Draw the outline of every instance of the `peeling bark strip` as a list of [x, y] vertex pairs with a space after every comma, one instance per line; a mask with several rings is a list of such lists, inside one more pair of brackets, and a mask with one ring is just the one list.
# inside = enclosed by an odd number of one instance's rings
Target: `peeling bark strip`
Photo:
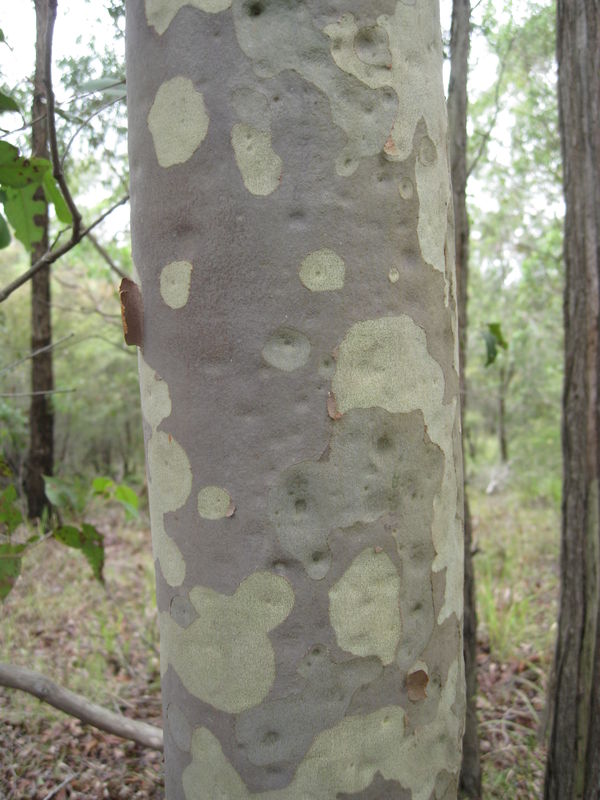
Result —
[[119, 290], [123, 331], [125, 341], [127, 345], [136, 345], [141, 347], [143, 343], [143, 303], [141, 293], [138, 285], [133, 281], [126, 277], [122, 279]]
[[544, 796], [548, 800], [598, 800], [600, 783], [600, 494], [600, 422], [598, 401], [600, 386], [600, 13], [598, 0], [557, 0], [557, 47], [559, 110], [566, 208], [564, 248], [566, 272], [565, 297], [565, 380], [563, 402], [563, 480], [560, 611], [551, 696], [551, 722]]
[[139, 362], [161, 634], [167, 797], [171, 800], [280, 800], [362, 798], [429, 800], [456, 797], [464, 712], [461, 624], [463, 603], [462, 480], [455, 283], [439, 21], [436, 0], [411, 4], [386, 0], [281, 2], [277, 0], [132, 0], [126, 5], [133, 248], [144, 300], [144, 353]]

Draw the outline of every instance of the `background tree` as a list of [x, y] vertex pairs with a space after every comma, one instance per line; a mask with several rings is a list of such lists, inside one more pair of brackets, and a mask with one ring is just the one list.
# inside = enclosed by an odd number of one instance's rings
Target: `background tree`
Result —
[[133, 252], [141, 279], [143, 333], [139, 298], [129, 284], [122, 287], [129, 341], [143, 344], [140, 366], [161, 635], [167, 795], [174, 799], [220, 794], [233, 800], [269, 791], [271, 797], [400, 794], [406, 788], [417, 798], [456, 796], [462, 733], [462, 509], [453, 245], [448, 236], [449, 191], [438, 3], [398, 4], [388, 17], [388, 6], [285, 4], [263, 0], [236, 0], [232, 3], [173, 6], [138, 2], [128, 3], [127, 49]]
[[[466, 367], [469, 224], [466, 201], [467, 166], [467, 92], [471, 9], [469, 0], [454, 0], [452, 10], [451, 38], [450, 42], [451, 66], [448, 94], [449, 141], [454, 215], [459, 343], [461, 413], [461, 429], [464, 437], [464, 415], [467, 398], [465, 373]], [[466, 716], [460, 784], [461, 791], [469, 797], [479, 797], [481, 793], [481, 773], [476, 704], [478, 686], [476, 657], [477, 643], [477, 621], [473, 562], [472, 557], [472, 526], [468, 498], [465, 491], [464, 502], [464, 605], [463, 644], [467, 693]]]
[[[47, 503], [43, 477], [53, 475], [54, 457], [54, 419], [52, 394], [54, 387], [52, 359], [52, 322], [50, 280], [50, 264], [45, 264], [32, 278], [31, 309], [31, 351], [36, 354], [31, 358], [31, 399], [29, 417], [29, 453], [26, 470], [25, 485], [30, 518], [40, 517], [43, 509]], [[48, 137], [48, 117], [46, 111], [46, 71], [51, 61], [51, 52], [47, 52], [52, 39], [46, 36], [50, 17], [48, 0], [35, 0], [36, 22], [36, 55], [33, 85], [32, 122], [32, 153], [34, 157], [49, 158]], [[32, 265], [45, 254], [49, 247], [49, 234], [48, 205], [43, 186], [34, 189], [33, 199], [36, 204], [35, 226], [39, 231], [32, 243], [31, 256]]]
[[553, 674], [552, 717], [544, 796], [552, 799], [597, 798], [600, 781], [600, 616], [599, 413], [600, 291], [600, 10], [597, 2], [585, 0], [570, 2], [557, 1], [557, 49], [560, 125], [566, 207], [565, 228], [565, 380], [563, 404], [563, 448], [564, 470], [562, 514], [561, 582], [559, 626]]

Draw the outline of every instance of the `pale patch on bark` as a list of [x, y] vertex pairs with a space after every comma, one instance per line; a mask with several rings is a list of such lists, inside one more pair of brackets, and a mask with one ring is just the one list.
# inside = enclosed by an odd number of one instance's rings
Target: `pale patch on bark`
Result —
[[233, 126], [231, 137], [232, 146], [234, 150], [236, 162], [245, 186], [250, 193], [259, 196], [267, 196], [278, 188], [282, 170], [282, 159], [272, 150], [270, 132], [258, 129], [244, 123], [238, 123]]
[[202, 94], [196, 91], [191, 80], [180, 75], [161, 84], [158, 90], [148, 116], [148, 124], [153, 140], [158, 163], [165, 168], [186, 162], [193, 154], [205, 138], [208, 130], [209, 120]]
[[175, 261], [166, 265], [162, 270], [160, 276], [160, 289], [161, 295], [165, 303], [172, 309], [178, 309], [185, 306], [189, 298], [190, 284], [191, 282], [192, 264], [186, 261]]
[[455, 397], [450, 404], [443, 405], [444, 379], [442, 368], [429, 354], [425, 332], [406, 315], [362, 321], [351, 327], [340, 346], [332, 386], [341, 414], [355, 408], [381, 407], [392, 413], [407, 412], [420, 409], [423, 413], [428, 434], [432, 442], [438, 445], [444, 454], [444, 472], [441, 489], [434, 499], [434, 512], [432, 534], [436, 555], [433, 565], [434, 572], [446, 569], [445, 601], [437, 620], [440, 624], [453, 612], [460, 620], [463, 606], [463, 578], [461, 526], [458, 516], [457, 498], [458, 488], [454, 456], [453, 430], [455, 422], [457, 403]]
[[310, 290], [318, 292], [338, 290], [343, 288], [345, 275], [345, 263], [337, 253], [330, 249], [325, 248], [311, 253], [303, 259], [299, 272], [299, 276], [303, 285]]
[[286, 325], [279, 328], [270, 335], [262, 349], [261, 353], [266, 362], [276, 368], [289, 373], [303, 366], [309, 358], [311, 346], [307, 337], [299, 331]]
[[[416, 165], [416, 180], [419, 199], [418, 238], [424, 260], [445, 275], [444, 245], [447, 210], [451, 201], [449, 188], [446, 140], [446, 117], [442, 83], [439, 79], [439, 70], [441, 43], [438, 18], [431, 0], [410, 7], [402, 2], [397, 2], [394, 16], [379, 16], [374, 28], [360, 28], [352, 14], [344, 14], [339, 21], [324, 28], [331, 41], [331, 56], [339, 67], [373, 89], [391, 88], [398, 97], [398, 112], [383, 149], [387, 159], [403, 162], [411, 155], [416, 127], [422, 119], [426, 124], [429, 146], [426, 154], [420, 145]], [[384, 42], [389, 50], [389, 63], [369, 55], [377, 50], [381, 53]], [[405, 184], [400, 186], [400, 195], [407, 200], [412, 194], [412, 188]], [[449, 300], [446, 288], [446, 305]]]
[[217, 13], [227, 9], [231, 6], [231, 0], [145, 0], [145, 4], [146, 18], [149, 25], [154, 27], [158, 34], [162, 35], [167, 29], [179, 10], [185, 6], [190, 6], [208, 13]]
[[232, 502], [229, 493], [225, 490], [216, 486], [207, 486], [200, 490], [198, 497], [198, 511], [200, 516], [206, 519], [215, 520], [224, 518], [231, 515]]
[[444, 771], [455, 773], [460, 759], [459, 744], [462, 721], [452, 711], [462, 676], [457, 660], [449, 668], [446, 682], [442, 690], [436, 717], [407, 736], [405, 732], [405, 711], [397, 706], [388, 706], [367, 715], [351, 715], [333, 727], [317, 735], [310, 749], [299, 766], [292, 782], [284, 788], [258, 793], [250, 792], [223, 753], [219, 741], [208, 729], [201, 727], [194, 731], [191, 748], [192, 762], [183, 772], [183, 784], [186, 800], [204, 800], [208, 797], [231, 800], [299, 800], [303, 798], [318, 798], [322, 800], [334, 800], [339, 794], [362, 791], [370, 785], [379, 771], [385, 780], [395, 780], [411, 791], [413, 800], [430, 800], [435, 788], [437, 776]]
[[166, 433], [157, 430], [160, 423], [171, 414], [172, 405], [167, 383], [153, 370], [147, 365], [140, 353], [138, 359], [140, 379], [142, 413], [152, 432], [147, 444], [148, 462], [148, 477], [150, 485], [149, 498], [153, 552], [169, 585], [178, 586], [183, 582], [185, 575], [185, 563], [180, 550], [166, 532], [164, 524], [164, 513], [176, 510], [185, 503], [191, 490], [191, 469], [186, 454], [178, 443]]
[[369, 547], [355, 558], [351, 565], [341, 578], [329, 591], [330, 608], [329, 612], [331, 624], [335, 631], [338, 645], [343, 649], [360, 656], [374, 655], [379, 657], [384, 665], [392, 663], [401, 635], [400, 607], [400, 580], [394, 564], [384, 552], [376, 553]]
[[284, 578], [265, 572], [257, 572], [245, 579], [233, 595], [223, 595], [207, 587], [195, 586], [189, 593], [190, 601], [200, 616], [187, 627], [181, 628], [166, 611], [160, 614], [161, 641], [161, 668], [163, 675], [171, 664], [188, 692], [219, 709], [234, 714], [259, 704], [267, 695], [275, 678], [275, 655], [267, 633], [286, 619], [294, 605], [294, 596], [291, 586]]
[[349, 81], [344, 92], [340, 87], [340, 73], [336, 65], [327, 61], [327, 41], [315, 24], [309, 7], [303, 3], [292, 4], [276, 3], [265, 4], [260, 15], [252, 15], [250, 3], [236, 2], [232, 5], [238, 42], [244, 53], [253, 61], [256, 74], [265, 78], [272, 77], [286, 70], [293, 70], [319, 89], [329, 100], [333, 124], [344, 131], [347, 142], [336, 159], [337, 174], [348, 176], [355, 172], [362, 157], [376, 155], [382, 148], [396, 113], [396, 103], [393, 94], [386, 89], [378, 96]]

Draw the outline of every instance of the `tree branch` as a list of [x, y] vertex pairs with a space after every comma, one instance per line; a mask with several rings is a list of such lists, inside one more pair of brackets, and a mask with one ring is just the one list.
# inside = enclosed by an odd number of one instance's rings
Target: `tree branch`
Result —
[[114, 261], [108, 252], [93, 234], [88, 234], [88, 238], [98, 252], [113, 271], [122, 278], [129, 277]]
[[3, 367], [0, 367], [0, 375], [1, 375], [15, 368], [26, 361], [34, 358], [38, 355], [51, 349], [56, 349], [59, 345], [73, 337], [75, 333], [69, 333], [69, 334], [50, 344], [39, 348], [16, 360]]
[[508, 57], [513, 46], [516, 37], [514, 34], [507, 45], [506, 52], [500, 62], [500, 67], [494, 93], [494, 113], [486, 131], [481, 136], [480, 144], [474, 157], [471, 163], [467, 168], [466, 177], [468, 179], [476, 167], [483, 155], [496, 125], [500, 110], [500, 92], [503, 78], [508, 62]]
[[57, 182], [72, 216], [72, 241], [79, 241], [82, 218], [68, 187], [64, 175], [58, 151], [55, 117], [55, 99], [52, 84], [52, 56], [53, 34], [57, 11], [57, 0], [49, 0], [49, 13], [46, 34], [46, 56], [44, 82], [46, 90], [47, 126], [53, 172], [53, 175]]
[[66, 713], [79, 719], [83, 722], [104, 731], [138, 743], [151, 749], [163, 750], [163, 733], [161, 729], [151, 724], [130, 719], [120, 714], [115, 713], [91, 702], [82, 696], [60, 686], [38, 672], [6, 663], [0, 663], [0, 685], [24, 691]]
[[83, 238], [98, 225], [118, 207], [126, 203], [130, 199], [128, 194], [114, 204], [102, 214], [93, 222], [79, 233], [77, 239], [72, 238], [60, 247], [54, 250], [50, 250], [43, 256], [28, 270], [10, 284], [0, 291], [0, 303], [6, 299], [17, 289], [28, 281], [37, 272], [46, 265], [52, 264], [76, 246], [82, 238]]

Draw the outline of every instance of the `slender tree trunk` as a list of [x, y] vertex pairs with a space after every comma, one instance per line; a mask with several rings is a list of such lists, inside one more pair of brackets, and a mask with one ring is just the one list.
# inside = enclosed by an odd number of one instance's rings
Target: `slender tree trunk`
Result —
[[[52, 348], [48, 348], [31, 359], [31, 388], [33, 393], [30, 408], [30, 442], [25, 481], [29, 518], [39, 517], [46, 503], [43, 475], [52, 475], [54, 454], [54, 415], [51, 394], [44, 394], [54, 389]], [[45, 93], [46, 29], [48, 17], [48, 0], [35, 0], [36, 20], [36, 53], [32, 115], [32, 156], [48, 158], [48, 144]], [[50, 344], [52, 339], [50, 293], [50, 265], [39, 270], [33, 277], [31, 283], [31, 346], [33, 352]], [[42, 238], [33, 246], [30, 263], [34, 263], [48, 250], [48, 209], [43, 190], [40, 186], [34, 198], [44, 203], [44, 212], [36, 216], [36, 224], [42, 228]]]
[[462, 487], [455, 276], [439, 11], [436, 2], [235, 0], [195, 0], [191, 6], [131, 0], [127, 6], [128, 97], [134, 261], [140, 274], [141, 296], [127, 280], [121, 285], [128, 342], [141, 343], [140, 372], [160, 623], [167, 796], [170, 800], [399, 798], [453, 800], [457, 791], [464, 715]]
[[509, 459], [508, 448], [508, 444], [506, 428], [506, 396], [511, 377], [502, 364], [499, 369], [498, 376], [498, 441], [500, 456], [500, 460], [502, 464], [507, 464]]
[[557, 40], [559, 107], [566, 207], [565, 232], [565, 379], [563, 403], [563, 443], [564, 477], [562, 514], [561, 591], [559, 625], [554, 665], [550, 735], [545, 787], [546, 800], [597, 800], [600, 794], [600, 563], [599, 482], [599, 384], [600, 161], [600, 6], [597, 0], [557, 0]]
[[[467, 164], [467, 86], [470, 43], [470, 0], [454, 0], [452, 12], [451, 45], [451, 67], [448, 96], [449, 142], [455, 227], [455, 239], [460, 376], [462, 445], [464, 455], [464, 422], [467, 394], [466, 380], [468, 272], [469, 250], [469, 224], [466, 202]], [[481, 773], [476, 704], [478, 688], [476, 654], [477, 642], [476, 638], [477, 626], [474, 573], [472, 557], [472, 529], [468, 498], [465, 491], [464, 502], [464, 556], [465, 564], [463, 641], [467, 695], [466, 720], [463, 741], [463, 756], [460, 778], [460, 789], [467, 797], [478, 798], [481, 793]]]

